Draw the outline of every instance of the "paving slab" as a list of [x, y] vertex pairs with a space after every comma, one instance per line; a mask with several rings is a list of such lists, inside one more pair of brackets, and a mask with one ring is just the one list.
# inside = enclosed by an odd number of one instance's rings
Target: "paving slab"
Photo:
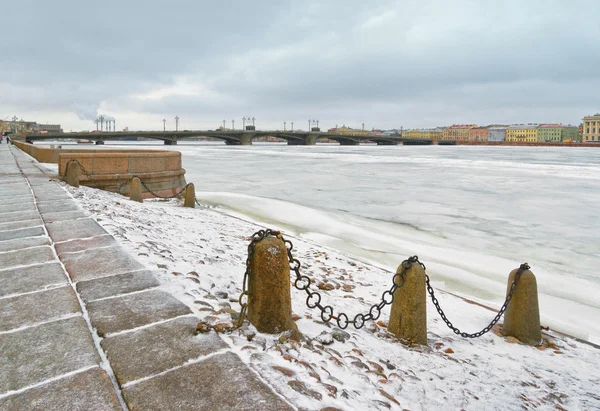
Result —
[[184, 317], [150, 327], [127, 333], [105, 338], [100, 344], [106, 353], [120, 385], [166, 371], [203, 356], [228, 348], [227, 344], [215, 333], [201, 334], [196, 335], [197, 317]]
[[36, 411], [57, 410], [82, 411], [86, 410], [103, 411], [118, 411], [122, 409], [111, 381], [106, 372], [99, 368], [92, 369], [34, 388], [25, 391], [19, 394], [13, 395], [0, 400], [0, 410], [25, 410]]
[[18, 221], [39, 219], [40, 217], [38, 212], [34, 210], [30, 210], [28, 211], [21, 211], [9, 212], [0, 214], [0, 223], [14, 222]]
[[51, 186], [33, 186], [34, 194], [38, 202], [53, 201], [60, 201], [58, 200], [67, 201], [72, 201], [72, 197], [64, 190], [58, 186], [55, 182], [50, 182]]
[[261, 410], [265, 411], [276, 410], [289, 410], [293, 409], [258, 378], [241, 360], [238, 356], [232, 353], [226, 353], [221, 355], [216, 355], [198, 363], [189, 365], [124, 388], [124, 398], [129, 408], [133, 410], [205, 410], [216, 409], [216, 404], [219, 410]]
[[0, 231], [4, 231], [9, 230], [25, 228], [37, 226], [41, 226], [43, 224], [42, 220], [38, 217], [37, 219], [27, 220], [15, 222], [4, 223], [0, 223]]
[[76, 284], [77, 290], [85, 302], [88, 302], [99, 299], [138, 291], [159, 286], [160, 282], [148, 269], [136, 272], [123, 274], [86, 281], [81, 281]]
[[106, 247], [102, 248], [90, 249], [82, 252], [74, 253], [64, 253], [58, 256], [63, 262], [72, 280], [76, 282], [141, 270], [146, 268], [120, 247]]
[[39, 237], [19, 238], [11, 240], [0, 241], [0, 252], [17, 250], [21, 250], [27, 248], [46, 245], [50, 245], [50, 239], [45, 236], [37, 236]]
[[117, 242], [110, 234], [102, 235], [90, 238], [73, 240], [68, 240], [64, 242], [55, 243], [55, 247], [59, 256], [64, 253], [84, 251], [88, 249], [104, 247], [113, 247], [118, 246]]
[[90, 333], [82, 316], [44, 324], [12, 333], [0, 334], [0, 393], [17, 390], [68, 373], [91, 366], [99, 364], [100, 359], [95, 347]]
[[190, 308], [166, 292], [158, 290], [149, 290], [149, 291], [121, 296], [113, 298], [91, 302], [87, 306], [92, 326], [97, 329], [98, 335], [102, 336], [120, 331], [127, 330], [176, 317], [192, 313]]
[[27, 204], [32, 203], [34, 199], [33, 195], [29, 194], [30, 195], [25, 195], [5, 197], [0, 197], [0, 206], [5, 206], [19, 204]]
[[0, 299], [0, 332], [58, 319], [67, 315], [77, 313], [81, 311], [77, 298], [71, 286], [65, 286], [56, 289], [18, 296], [8, 298]]
[[62, 266], [57, 262], [55, 263], [34, 265], [30, 266], [12, 269], [5, 269], [0, 271], [0, 297], [42, 290], [59, 285], [69, 283], [65, 275]]
[[39, 210], [41, 214], [54, 212], [75, 211], [80, 210], [77, 204], [69, 197], [63, 194], [64, 198], [60, 199], [53, 200], [47, 201], [38, 201], [37, 205]]
[[85, 218], [81, 219], [57, 221], [46, 224], [47, 229], [50, 236], [54, 242], [60, 242], [72, 239], [85, 238], [93, 237], [107, 234], [105, 230], [94, 220], [91, 218]]
[[0, 267], [7, 268], [26, 265], [30, 265], [53, 261], [55, 257], [51, 247], [47, 246], [40, 247], [35, 247], [22, 250], [11, 251], [3, 253], [0, 253]]
[[27, 201], [16, 203], [12, 203], [4, 205], [0, 205], [0, 213], [3, 213], [19, 211], [33, 211], [37, 210], [34, 203], [32, 199], [31, 201]]
[[87, 213], [80, 209], [76, 210], [57, 212], [46, 212], [42, 213], [42, 217], [45, 222], [49, 223], [57, 221], [72, 220], [90, 217]]
[[0, 241], [11, 240], [21, 238], [40, 236], [45, 235], [45, 231], [44, 231], [43, 227], [39, 226], [37, 227], [28, 228], [22, 229], [12, 230], [0, 231]]

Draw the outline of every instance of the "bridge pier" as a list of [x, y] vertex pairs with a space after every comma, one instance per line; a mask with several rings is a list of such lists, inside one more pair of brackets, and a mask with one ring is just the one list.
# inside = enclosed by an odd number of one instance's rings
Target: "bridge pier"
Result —
[[103, 145], [106, 143], [102, 140], [98, 140], [94, 143], [97, 145]]
[[164, 140], [164, 145], [177, 145], [177, 140]]
[[240, 136], [239, 145], [252, 145], [252, 139], [254, 138], [255, 134], [244, 134]]

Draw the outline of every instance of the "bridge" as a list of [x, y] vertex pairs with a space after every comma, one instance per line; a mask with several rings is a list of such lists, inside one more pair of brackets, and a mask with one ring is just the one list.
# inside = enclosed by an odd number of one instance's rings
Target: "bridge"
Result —
[[[429, 140], [408, 139], [398, 135], [387, 136], [383, 135], [361, 135], [333, 134], [317, 131], [306, 132], [288, 131], [230, 130], [198, 130], [192, 131], [185, 130], [181, 131], [146, 131], [98, 132], [49, 133], [45, 134], [35, 133], [29, 133], [24, 136], [28, 144], [35, 141], [64, 139], [87, 140], [95, 141], [96, 144], [102, 144], [106, 141], [125, 138], [146, 138], [164, 141], [164, 145], [176, 145], [178, 141], [188, 139], [205, 137], [223, 140], [228, 145], [251, 145], [254, 138], [262, 137], [274, 137], [286, 140], [288, 145], [315, 145], [319, 139], [327, 139], [336, 141], [341, 145], [357, 145], [363, 142], [371, 142], [380, 145], [395, 145], [399, 144], [412, 145], [422, 145], [437, 144], [437, 141]], [[453, 144], [449, 140], [447, 144]]]

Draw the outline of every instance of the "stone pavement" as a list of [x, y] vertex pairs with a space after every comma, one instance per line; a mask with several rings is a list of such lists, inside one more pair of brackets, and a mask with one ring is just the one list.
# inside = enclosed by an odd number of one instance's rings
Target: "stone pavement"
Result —
[[0, 410], [40, 410], [53, 409], [76, 410], [106, 410], [237, 409], [283, 410], [294, 409], [251, 371], [216, 333], [195, 335], [197, 320], [187, 306], [162, 289], [155, 276], [120, 247], [114, 238], [77, 206], [68, 193], [39, 169], [36, 162], [15, 147], [2, 144], [0, 148]]

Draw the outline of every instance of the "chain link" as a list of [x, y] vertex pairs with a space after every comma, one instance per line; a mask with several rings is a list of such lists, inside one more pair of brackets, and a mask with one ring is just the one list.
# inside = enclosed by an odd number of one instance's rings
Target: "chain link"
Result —
[[283, 238], [279, 232], [273, 231], [274, 234], [283, 240], [286, 247], [291, 270], [295, 272], [296, 278], [294, 285], [298, 290], [307, 292], [306, 304], [310, 309], [318, 308], [321, 313], [320, 318], [327, 323], [334, 319], [339, 329], [346, 329], [350, 323], [357, 329], [362, 328], [367, 320], [378, 320], [384, 307], [393, 303], [395, 291], [404, 285], [404, 278], [406, 271], [411, 268], [413, 263], [418, 262], [418, 258], [415, 255], [402, 262], [400, 273], [396, 273], [392, 279], [392, 285], [389, 290], [384, 291], [380, 302], [372, 305], [368, 312], [364, 314], [359, 313], [351, 321], [346, 313], [341, 312], [335, 316], [333, 307], [329, 305], [324, 306], [321, 302], [322, 298], [320, 293], [316, 291], [311, 291], [310, 287], [311, 283], [310, 278], [300, 273], [301, 263], [292, 255], [293, 246], [292, 242]]
[[[523, 272], [530, 269], [530, 266], [526, 263], [520, 264], [520, 266], [511, 285], [510, 290], [506, 298], [504, 303], [499, 311], [490, 323], [484, 328], [478, 332], [470, 334], [462, 331], [453, 325], [451, 321], [449, 320], [440, 306], [439, 302], [435, 296], [434, 291], [430, 284], [429, 276], [426, 273], [426, 282], [427, 290], [437, 311], [448, 327], [457, 335], [459, 335], [464, 338], [478, 338], [490, 331], [498, 322], [506, 310], [512, 298], [518, 281]], [[425, 266], [421, 263], [420, 263], [424, 270], [426, 270]]]

